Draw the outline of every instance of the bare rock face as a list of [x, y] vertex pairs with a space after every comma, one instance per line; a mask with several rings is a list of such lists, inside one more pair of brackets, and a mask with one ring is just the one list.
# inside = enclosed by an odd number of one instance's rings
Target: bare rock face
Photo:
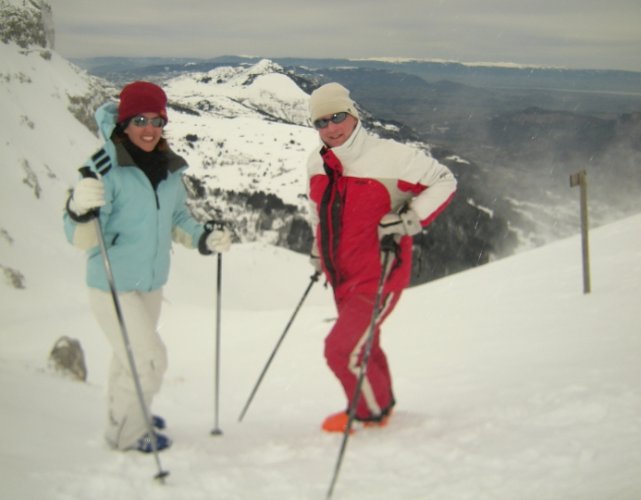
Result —
[[49, 364], [53, 369], [62, 374], [71, 378], [81, 381], [86, 381], [87, 375], [87, 371], [85, 363], [84, 354], [80, 342], [77, 340], [64, 336], [57, 340], [49, 356]]

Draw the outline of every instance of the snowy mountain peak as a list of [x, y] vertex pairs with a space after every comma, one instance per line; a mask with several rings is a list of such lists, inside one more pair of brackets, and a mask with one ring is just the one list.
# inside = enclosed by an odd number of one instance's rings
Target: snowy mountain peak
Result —
[[257, 63], [250, 67], [249, 75], [258, 76], [273, 73], [284, 73], [284, 68], [280, 65], [269, 59], [262, 59]]
[[219, 67], [206, 72], [190, 72], [169, 80], [164, 84], [171, 100], [178, 101], [182, 105], [190, 106], [205, 114], [210, 113], [224, 118], [255, 117], [262, 120], [269, 119], [301, 125], [308, 125], [307, 94], [290, 78], [284, 74], [283, 68], [271, 61], [265, 59], [249, 67]]
[[262, 239], [279, 245], [288, 239], [292, 223], [307, 210], [304, 166], [309, 152], [319, 139], [308, 123], [308, 95], [276, 64], [266, 59], [250, 66], [219, 67], [206, 72], [189, 72], [163, 82], [171, 104], [178, 103], [171, 113], [166, 133], [174, 149], [186, 158], [190, 167], [187, 174], [199, 195], [192, 201], [192, 209], [199, 218], [223, 217], [234, 220], [237, 237], [243, 241]]

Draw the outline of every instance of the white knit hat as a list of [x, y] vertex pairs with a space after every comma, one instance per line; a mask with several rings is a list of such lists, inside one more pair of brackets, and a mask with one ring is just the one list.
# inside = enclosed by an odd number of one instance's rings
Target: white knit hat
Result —
[[316, 121], [318, 118], [340, 112], [346, 112], [354, 117], [358, 119], [359, 117], [354, 101], [349, 97], [350, 91], [338, 83], [332, 82], [324, 85], [312, 92], [309, 102], [310, 117], [312, 122]]

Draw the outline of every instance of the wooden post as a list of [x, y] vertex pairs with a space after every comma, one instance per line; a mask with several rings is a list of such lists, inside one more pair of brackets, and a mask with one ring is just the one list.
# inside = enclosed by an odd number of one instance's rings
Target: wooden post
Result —
[[589, 231], [588, 220], [587, 191], [587, 174], [584, 169], [574, 174], [570, 175], [570, 187], [580, 186], [580, 209], [581, 223], [582, 245], [583, 275], [583, 288], [584, 294], [590, 293], [591, 289], [590, 276], [589, 252], [588, 229]]

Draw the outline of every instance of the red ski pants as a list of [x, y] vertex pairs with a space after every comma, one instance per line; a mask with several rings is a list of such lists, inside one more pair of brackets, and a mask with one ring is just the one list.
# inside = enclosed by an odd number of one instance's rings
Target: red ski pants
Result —
[[[349, 405], [356, 389], [361, 363], [370, 330], [376, 295], [367, 293], [353, 293], [336, 300], [338, 317], [332, 329], [325, 340], [325, 355], [328, 365], [342, 385]], [[385, 354], [380, 345], [380, 328], [384, 320], [391, 312], [400, 298], [401, 291], [393, 291], [384, 295], [379, 312], [376, 317], [373, 342], [367, 369], [355, 415], [358, 420], [378, 420], [388, 413], [394, 405], [391, 376]]]

